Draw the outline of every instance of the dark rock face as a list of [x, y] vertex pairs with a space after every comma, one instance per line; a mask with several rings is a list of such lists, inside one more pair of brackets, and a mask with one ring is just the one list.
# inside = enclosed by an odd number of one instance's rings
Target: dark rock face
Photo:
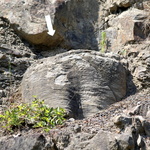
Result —
[[2, 99], [5, 97], [9, 97], [15, 91], [19, 84], [21, 80], [23, 75], [26, 70], [34, 60], [35, 58], [35, 54], [33, 53], [31, 48], [28, 43], [22, 40], [14, 31], [10, 26], [10, 25], [7, 19], [1, 18], [0, 19], [0, 90], [2, 94], [0, 94], [0, 101], [4, 101]]
[[100, 3], [99, 5], [99, 0], [92, 1], [88, 0], [84, 0], [78, 1], [73, 0], [65, 3], [62, 3], [56, 10], [54, 23], [54, 27], [56, 24], [56, 29], [65, 42], [63, 43], [65, 47], [65, 44], [69, 46], [68, 47], [75, 49], [81, 48], [82, 49], [93, 49], [97, 50], [98, 48], [98, 43], [97, 39], [98, 35], [98, 17], [99, 9]]
[[44, 100], [49, 106], [54, 107], [63, 107], [67, 109], [73, 117], [80, 118], [86, 117], [91, 115], [95, 113], [113, 103], [120, 100], [126, 93], [126, 73], [125, 69], [118, 60], [100, 55], [100, 53], [96, 52], [80, 50], [75, 50], [77, 51], [72, 51], [52, 57], [40, 60], [40, 61], [30, 67], [24, 75], [21, 86], [22, 90], [22, 97], [25, 102], [29, 102], [33, 99], [32, 96], [35, 95], [39, 98]]
[[135, 44], [135, 45], [130, 46], [126, 46], [127, 50], [127, 54], [129, 67], [128, 67], [131, 72], [131, 73], [133, 76], [133, 80], [138, 90], [139, 88], [139, 90], [143, 89], [147, 90], [149, 94], [150, 80], [150, 44], [146, 43], [145, 45], [140, 44], [140, 45]]
[[41, 134], [28, 134], [30, 135], [22, 136], [14, 137], [9, 140], [9, 143], [8, 143], [5, 141], [4, 140], [0, 141], [0, 149], [3, 150], [9, 149], [14, 150], [16, 149], [21, 150], [21, 149], [24, 150], [39, 150], [43, 149], [43, 148], [45, 145], [46, 141], [45, 137]]

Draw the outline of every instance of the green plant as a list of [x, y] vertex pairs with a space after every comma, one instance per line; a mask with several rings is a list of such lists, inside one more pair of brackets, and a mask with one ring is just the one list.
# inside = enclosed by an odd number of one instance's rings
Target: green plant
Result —
[[106, 36], [106, 32], [102, 31], [101, 34], [101, 42], [100, 40], [101, 51], [103, 54], [106, 50], [107, 43]]
[[58, 108], [49, 108], [46, 104], [45, 106], [44, 101], [40, 101], [39, 99], [35, 98], [35, 99], [31, 104], [27, 104], [23, 103], [18, 105], [15, 104], [10, 108], [6, 110], [1, 114], [0, 115], [0, 126], [4, 128], [6, 130], [4, 131], [9, 131], [13, 132], [13, 129], [16, 128], [20, 129], [19, 128], [27, 126], [32, 125], [33, 128], [37, 128], [41, 127], [42, 128], [46, 131], [48, 131], [53, 127], [54, 127], [63, 123], [65, 119], [65, 110], [62, 108], [56, 107]]

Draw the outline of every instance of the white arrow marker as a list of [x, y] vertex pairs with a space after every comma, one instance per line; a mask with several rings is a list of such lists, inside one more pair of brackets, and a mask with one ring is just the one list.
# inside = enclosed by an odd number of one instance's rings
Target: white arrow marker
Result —
[[52, 36], [54, 35], [55, 31], [56, 30], [53, 30], [52, 22], [50, 16], [51, 15], [46, 15], [45, 18], [47, 24], [48, 32], [47, 33]]

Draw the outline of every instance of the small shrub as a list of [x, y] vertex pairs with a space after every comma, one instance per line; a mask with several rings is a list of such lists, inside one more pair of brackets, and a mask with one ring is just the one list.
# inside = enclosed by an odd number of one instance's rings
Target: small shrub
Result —
[[101, 42], [100, 40], [101, 51], [103, 54], [106, 50], [107, 42], [106, 36], [106, 32], [102, 31], [101, 34]]
[[37, 128], [41, 127], [42, 128], [46, 131], [48, 131], [52, 128], [63, 123], [65, 119], [65, 110], [62, 108], [56, 107], [58, 108], [49, 108], [46, 104], [45, 106], [44, 101], [41, 101], [36, 98], [35, 99], [31, 104], [27, 104], [23, 103], [15, 106], [15, 104], [11, 106], [11, 107], [0, 114], [0, 126], [4, 128], [6, 130], [4, 131], [9, 131], [13, 132], [13, 128], [20, 128], [26, 126], [32, 125], [33, 128]]

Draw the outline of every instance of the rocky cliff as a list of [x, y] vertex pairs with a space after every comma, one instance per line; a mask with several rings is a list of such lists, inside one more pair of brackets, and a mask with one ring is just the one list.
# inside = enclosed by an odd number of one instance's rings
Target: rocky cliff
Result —
[[[150, 150], [150, 144], [149, 138], [150, 134], [149, 110], [150, 92], [150, 6], [150, 0], [52, 0], [1, 0], [0, 3], [0, 102], [0, 112], [7, 107], [13, 102], [19, 101], [31, 103], [33, 94], [44, 100], [51, 107], [59, 106], [65, 108], [71, 118], [67, 120], [64, 124], [53, 129], [48, 133], [42, 133], [41, 130], [28, 129], [4, 136], [3, 130], [1, 130], [0, 147], [1, 150], [9, 150], [21, 149], [25, 150], [44, 149], [55, 150], [59, 149], [74, 150], [79, 149], [92, 150]], [[50, 15], [55, 32], [54, 36], [49, 36], [45, 19], [45, 15]]]

